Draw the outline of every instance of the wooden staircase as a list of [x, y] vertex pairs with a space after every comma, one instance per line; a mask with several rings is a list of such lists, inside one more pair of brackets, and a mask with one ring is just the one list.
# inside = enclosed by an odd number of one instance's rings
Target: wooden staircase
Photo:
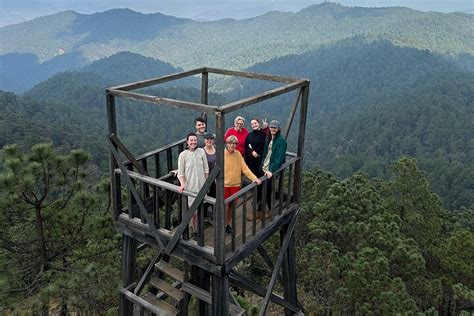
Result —
[[[212, 303], [212, 297], [211, 293], [191, 283], [186, 281], [185, 272], [163, 260], [161, 260], [155, 264], [155, 270], [147, 284], [139, 295], [135, 295], [132, 290], [122, 289], [122, 293], [126, 295], [131, 300], [140, 307], [144, 311], [136, 315], [161, 315], [165, 316], [176, 315], [188, 315], [187, 311], [183, 310], [184, 306], [183, 301], [187, 298], [194, 297], [211, 305]], [[235, 304], [229, 303], [229, 315], [245, 315], [245, 310]]]

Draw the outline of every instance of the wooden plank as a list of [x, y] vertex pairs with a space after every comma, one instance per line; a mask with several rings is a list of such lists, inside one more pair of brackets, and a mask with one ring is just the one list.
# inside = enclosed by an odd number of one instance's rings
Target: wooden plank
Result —
[[266, 315], [267, 310], [271, 295], [282, 264], [284, 258], [295, 226], [297, 217], [298, 217], [299, 209], [297, 209], [292, 215], [290, 223], [289, 223], [285, 238], [275, 265], [269, 285], [268, 285], [266, 294], [264, 299], [263, 306], [260, 311], [259, 315], [262, 316]]
[[184, 295], [184, 293], [180, 290], [173, 286], [167, 282], [155, 276], [153, 276], [150, 280], [150, 285], [172, 297], [175, 301], [179, 302], [183, 299]]
[[307, 81], [297, 81], [278, 88], [273, 89], [260, 94], [226, 104], [218, 107], [221, 111], [225, 113], [229, 113], [234, 111], [239, 110], [250, 105], [261, 102], [268, 99], [281, 95], [293, 90], [298, 89], [307, 84]]
[[[122, 237], [122, 247], [121, 270], [121, 277], [123, 286], [127, 287], [134, 283], [134, 276], [136, 260], [136, 252], [137, 242], [134, 238], [124, 235]], [[119, 306], [119, 315], [129, 315], [132, 310], [133, 312], [133, 305], [121, 295]]]
[[[229, 274], [230, 282], [237, 285], [237, 286], [242, 288], [262, 297], [265, 297], [266, 289], [258, 284], [252, 280], [244, 276], [233, 270]], [[298, 307], [292, 304], [279, 295], [272, 293], [270, 297], [271, 301], [276, 304], [293, 311], [295, 313], [299, 311]]]
[[[246, 235], [247, 229], [246, 225], [247, 221], [246, 216], [247, 218], [247, 204], [248, 206], [247, 200], [248, 196], [247, 192], [245, 193], [244, 194], [244, 199], [242, 217], [242, 231], [241, 229], [242, 235], [242, 244], [245, 244], [246, 240]], [[256, 201], [256, 198], [255, 199]]]
[[199, 103], [184, 101], [173, 99], [156, 96], [133, 92], [118, 90], [110, 90], [110, 93], [116, 96], [152, 104], [168, 106], [181, 109], [186, 109], [203, 112], [204, 113], [212, 113], [216, 110], [216, 106], [208, 105], [204, 105]]
[[292, 105], [288, 119], [284, 136], [284, 137], [286, 140], [289, 134], [294, 117], [295, 113], [299, 103], [300, 98], [302, 93], [301, 90], [297, 93], [297, 94], [295, 99]]
[[219, 112], [215, 112], [216, 126], [216, 167], [219, 167], [222, 171], [216, 179], [216, 198], [214, 212], [214, 248], [216, 259], [218, 264], [222, 264], [225, 260], [225, 233], [224, 229], [225, 225], [225, 218], [224, 187], [224, 144], [225, 122], [225, 114]]
[[[208, 103], [208, 94], [209, 86], [208, 88], [209, 83], [208, 78], [208, 72], [202, 72], [201, 77], [201, 103], [207, 105]], [[207, 122], [207, 113], [201, 113], [201, 117], [203, 117]]]
[[[199, 247], [196, 242], [192, 241], [186, 241], [181, 239], [179, 242], [180, 248], [184, 248], [188, 251], [197, 254], [211, 262], [214, 261], [213, 250], [211, 247], [205, 246]], [[147, 224], [143, 223], [136, 219], [129, 218], [127, 214], [121, 214], [118, 219], [118, 223], [121, 223], [126, 226], [135, 231], [143, 234], [147, 233], [151, 234], [150, 229], [151, 229]], [[169, 230], [163, 229], [158, 229], [157, 231], [164, 243], [168, 243], [173, 235]]]
[[142, 276], [137, 286], [135, 287], [134, 294], [139, 295], [140, 295], [141, 292], [145, 284], [151, 277], [151, 273], [153, 272], [155, 263], [160, 260], [161, 256], [162, 256], [162, 252], [161, 251], [157, 254], [156, 254], [149, 264], [146, 270]]
[[[112, 153], [109, 151], [109, 165], [111, 193], [111, 202], [113, 218], [116, 219], [119, 215], [121, 211], [121, 204], [120, 175], [115, 174], [114, 170], [118, 167], [118, 161], [115, 160]], [[109, 135], [117, 133], [116, 110], [115, 101], [115, 97], [108, 93], [106, 93], [107, 111], [108, 125]]]
[[182, 221], [175, 232], [173, 237], [170, 241], [166, 247], [165, 252], [169, 255], [175, 247], [185, 229], [187, 228], [189, 223], [200, 204], [202, 203], [204, 198], [209, 190], [215, 179], [219, 175], [220, 171], [219, 166], [215, 166], [204, 183], [197, 195], [190, 208], [183, 217]]
[[[136, 200], [140, 208], [140, 212], [142, 217], [144, 217], [148, 225], [150, 226], [152, 234], [156, 240], [160, 251], [164, 249], [164, 245], [159, 236], [152, 220], [148, 214], [139, 195], [134, 187], [133, 183], [131, 179], [128, 175], [127, 172], [122, 164], [119, 164], [119, 167], [124, 177], [129, 188]], [[114, 156], [117, 161], [119, 160], [118, 154], [109, 138], [109, 148], [111, 149]]]
[[228, 70], [216, 68], [206, 67], [206, 70], [210, 73], [225, 75], [240, 77], [245, 78], [261, 80], [265, 80], [284, 83], [289, 83], [301, 81], [306, 79], [297, 78], [293, 77], [286, 77], [259, 73]]
[[[153, 304], [142, 298], [123, 288], [119, 288], [121, 293], [129, 302], [134, 303], [145, 308], [146, 309], [156, 314], [157, 315], [162, 315], [162, 311], [156, 306]], [[120, 314], [123, 315], [127, 316], [129, 315], [133, 315], [133, 311], [132, 309], [129, 313], [125, 314]], [[133, 303], [132, 306], [133, 308]]]
[[[211, 293], [199, 287], [188, 282], [184, 282], [186, 283], [183, 283], [182, 290], [203, 301], [209, 304], [212, 304], [212, 298]], [[229, 311], [230, 315], [236, 315], [243, 314], [241, 313], [246, 311], [242, 309], [242, 308], [234, 304], [229, 304]]]
[[[295, 259], [296, 255], [295, 250], [295, 243], [294, 234], [292, 234], [287, 248], [286, 255], [283, 261], [282, 268], [282, 275], [283, 279], [282, 281], [285, 299], [294, 305], [299, 305], [297, 300], [296, 273], [296, 264]], [[288, 226], [284, 226], [280, 232], [280, 243], [282, 246], [288, 231]], [[294, 315], [292, 311], [288, 309], [285, 309], [285, 315], [288, 316]]]
[[[127, 174], [130, 178], [145, 182], [146, 183], [157, 186], [163, 189], [187, 196], [196, 198], [198, 194], [186, 190], [181, 193], [179, 190], [179, 186], [173, 184], [162, 180], [147, 176], [141, 175], [138, 173], [131, 171], [127, 171]], [[207, 196], [204, 199], [204, 201], [211, 204], [215, 204], [216, 200], [217, 199]], [[121, 174], [122, 174], [122, 170], [115, 170]]]
[[302, 97], [300, 111], [300, 117], [298, 138], [298, 142], [297, 153], [298, 157], [301, 157], [301, 160], [296, 163], [295, 168], [295, 179], [294, 186], [295, 200], [299, 205], [301, 202], [302, 178], [303, 161], [304, 147], [304, 142], [306, 126], [307, 112], [308, 105], [309, 87], [309, 80], [307, 84], [301, 89]]
[[149, 79], [127, 84], [115, 86], [108, 89], [106, 91], [117, 90], [121, 90], [126, 91], [138, 89], [167, 82], [177, 80], [204, 72], [206, 69], [201, 67], [187, 71], [172, 74], [156, 78]]
[[229, 255], [225, 263], [225, 266], [228, 271], [241, 261], [251, 253], [277, 230], [283, 225], [289, 222], [291, 218], [291, 213], [297, 208], [296, 204], [289, 209], [288, 213], [285, 213], [280, 216], [276, 217], [274, 221], [264, 229], [259, 230], [254, 238], [246, 243], [245, 246], [238, 249], [233, 253], [229, 253]]
[[283, 183], [285, 171], [285, 169], [282, 169], [278, 176], [278, 192], [280, 201], [278, 209], [278, 214], [282, 214], [283, 210], [284, 200]]
[[212, 315], [216, 315], [223, 316], [229, 314], [229, 278], [227, 274], [225, 274], [220, 277], [213, 277], [212, 280], [213, 284], [212, 289]]
[[184, 271], [182, 271], [174, 267], [170, 264], [166, 262], [162, 261], [160, 261], [155, 264], [155, 267], [177, 281], [184, 283], [185, 279], [185, 275]]
[[158, 315], [167, 315], [165, 316], [172, 315], [177, 315], [179, 314], [178, 310], [168, 303], [166, 301], [159, 299], [151, 294], [147, 293], [143, 295], [143, 299], [149, 303], [157, 307], [158, 311], [159, 311]]
[[[263, 260], [267, 265], [271, 272], [272, 271], [274, 270], [274, 265], [270, 257], [267, 253], [263, 247], [263, 244], [261, 244], [258, 248], [257, 246], [257, 250], [261, 256]], [[283, 285], [283, 278], [281, 273], [278, 274], [279, 279], [282, 283]]]
[[140, 165], [133, 155], [120, 140], [116, 134], [111, 134], [110, 137], [111, 141], [120, 149], [125, 156], [141, 174], [146, 175], [148, 174], [146, 172], [142, 165]]

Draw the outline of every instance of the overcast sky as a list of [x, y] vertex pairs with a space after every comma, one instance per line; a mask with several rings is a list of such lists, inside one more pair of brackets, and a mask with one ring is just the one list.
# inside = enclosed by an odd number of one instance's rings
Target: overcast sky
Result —
[[[89, 13], [100, 12], [114, 8], [128, 8], [145, 13], [151, 13], [160, 12], [165, 14], [202, 20], [214, 20], [229, 17], [239, 19], [259, 15], [271, 10], [286, 11], [291, 11], [295, 12], [310, 5], [324, 2], [322, 0], [200, 0], [69, 0], [0, 0], [0, 26], [16, 23], [29, 19], [66, 10], [73, 10], [80, 13]], [[377, 7], [402, 6], [424, 11], [432, 11], [449, 12], [458, 11], [470, 13], [474, 13], [474, 0], [339, 0], [338, 3], [347, 6]]]

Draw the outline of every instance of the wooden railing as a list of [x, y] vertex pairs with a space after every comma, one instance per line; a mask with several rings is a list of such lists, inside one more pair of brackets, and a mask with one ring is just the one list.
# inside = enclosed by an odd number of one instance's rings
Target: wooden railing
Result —
[[[293, 188], [295, 164], [299, 159], [294, 153], [287, 153], [288, 159], [278, 170], [274, 172], [270, 180], [265, 175], [259, 179], [263, 182], [259, 185], [253, 182], [243, 188], [225, 200], [225, 205], [231, 209], [231, 225], [233, 232], [231, 236], [231, 243], [230, 252], [236, 251], [237, 240], [242, 246], [257, 236], [257, 232], [262, 230], [286, 209], [295, 201]], [[237, 212], [238, 207], [242, 207], [242, 213], [240, 218], [242, 224], [238, 226]], [[267, 205], [267, 197], [270, 193], [270, 205]], [[250, 222], [246, 219], [249, 214], [253, 218]], [[251, 234], [248, 233], [248, 225], [251, 225]], [[258, 213], [261, 218], [256, 218]], [[270, 218], [265, 218], [268, 213]], [[236, 230], [240, 226], [240, 231]]]
[[[199, 193], [189, 191], [179, 192], [179, 183], [172, 171], [177, 169], [178, 154], [184, 149], [185, 139], [176, 142], [136, 157], [134, 161], [123, 161], [134, 190], [139, 193], [141, 199], [153, 223], [154, 228], [165, 237], [172, 238], [188, 210], [188, 199], [197, 197]], [[270, 206], [273, 212], [270, 218], [261, 217], [260, 221], [256, 220], [256, 215], [259, 208], [264, 215], [267, 210], [266, 198], [269, 193], [267, 188], [269, 180], [266, 176], [261, 177], [262, 183], [259, 187], [254, 183], [248, 184], [235, 194], [225, 199], [225, 205], [229, 206], [232, 212], [231, 224], [234, 232], [230, 237], [231, 243], [226, 249], [227, 253], [235, 251], [238, 245], [244, 245], [257, 237], [258, 232], [262, 230], [294, 202], [294, 188], [295, 164], [299, 159], [294, 153], [287, 153], [287, 160], [273, 175], [271, 185]], [[205, 248], [209, 259], [214, 258], [213, 244], [206, 246], [205, 241], [206, 237], [205, 218], [206, 209], [210, 208], [215, 212], [219, 211], [226, 212], [216, 208], [216, 199], [206, 195], [197, 208], [197, 228], [196, 235], [192, 236], [186, 226], [181, 237], [189, 246]], [[130, 187], [124, 183], [120, 186], [127, 192], [127, 204], [123, 206], [119, 197], [119, 217], [138, 227], [147, 227], [145, 218], [141, 215], [138, 204]], [[243, 212], [241, 218], [242, 222], [238, 226], [237, 211], [238, 207]], [[215, 215], [212, 223], [213, 236], [217, 237]], [[122, 172], [118, 167], [115, 171], [116, 179], [123, 178]], [[253, 220], [248, 222], [246, 218], [247, 214], [253, 214]], [[251, 233], [246, 232], [251, 225]], [[125, 219], [121, 214], [127, 214]], [[137, 224], [142, 222], [142, 226]], [[116, 181], [120, 183], [125, 181]]]

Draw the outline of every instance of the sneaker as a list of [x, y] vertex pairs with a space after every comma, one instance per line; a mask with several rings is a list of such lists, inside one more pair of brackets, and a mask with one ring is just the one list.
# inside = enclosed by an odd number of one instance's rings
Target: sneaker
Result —
[[233, 230], [231, 226], [230, 225], [226, 225], [225, 230], [226, 234], [234, 235], [233, 234]]

